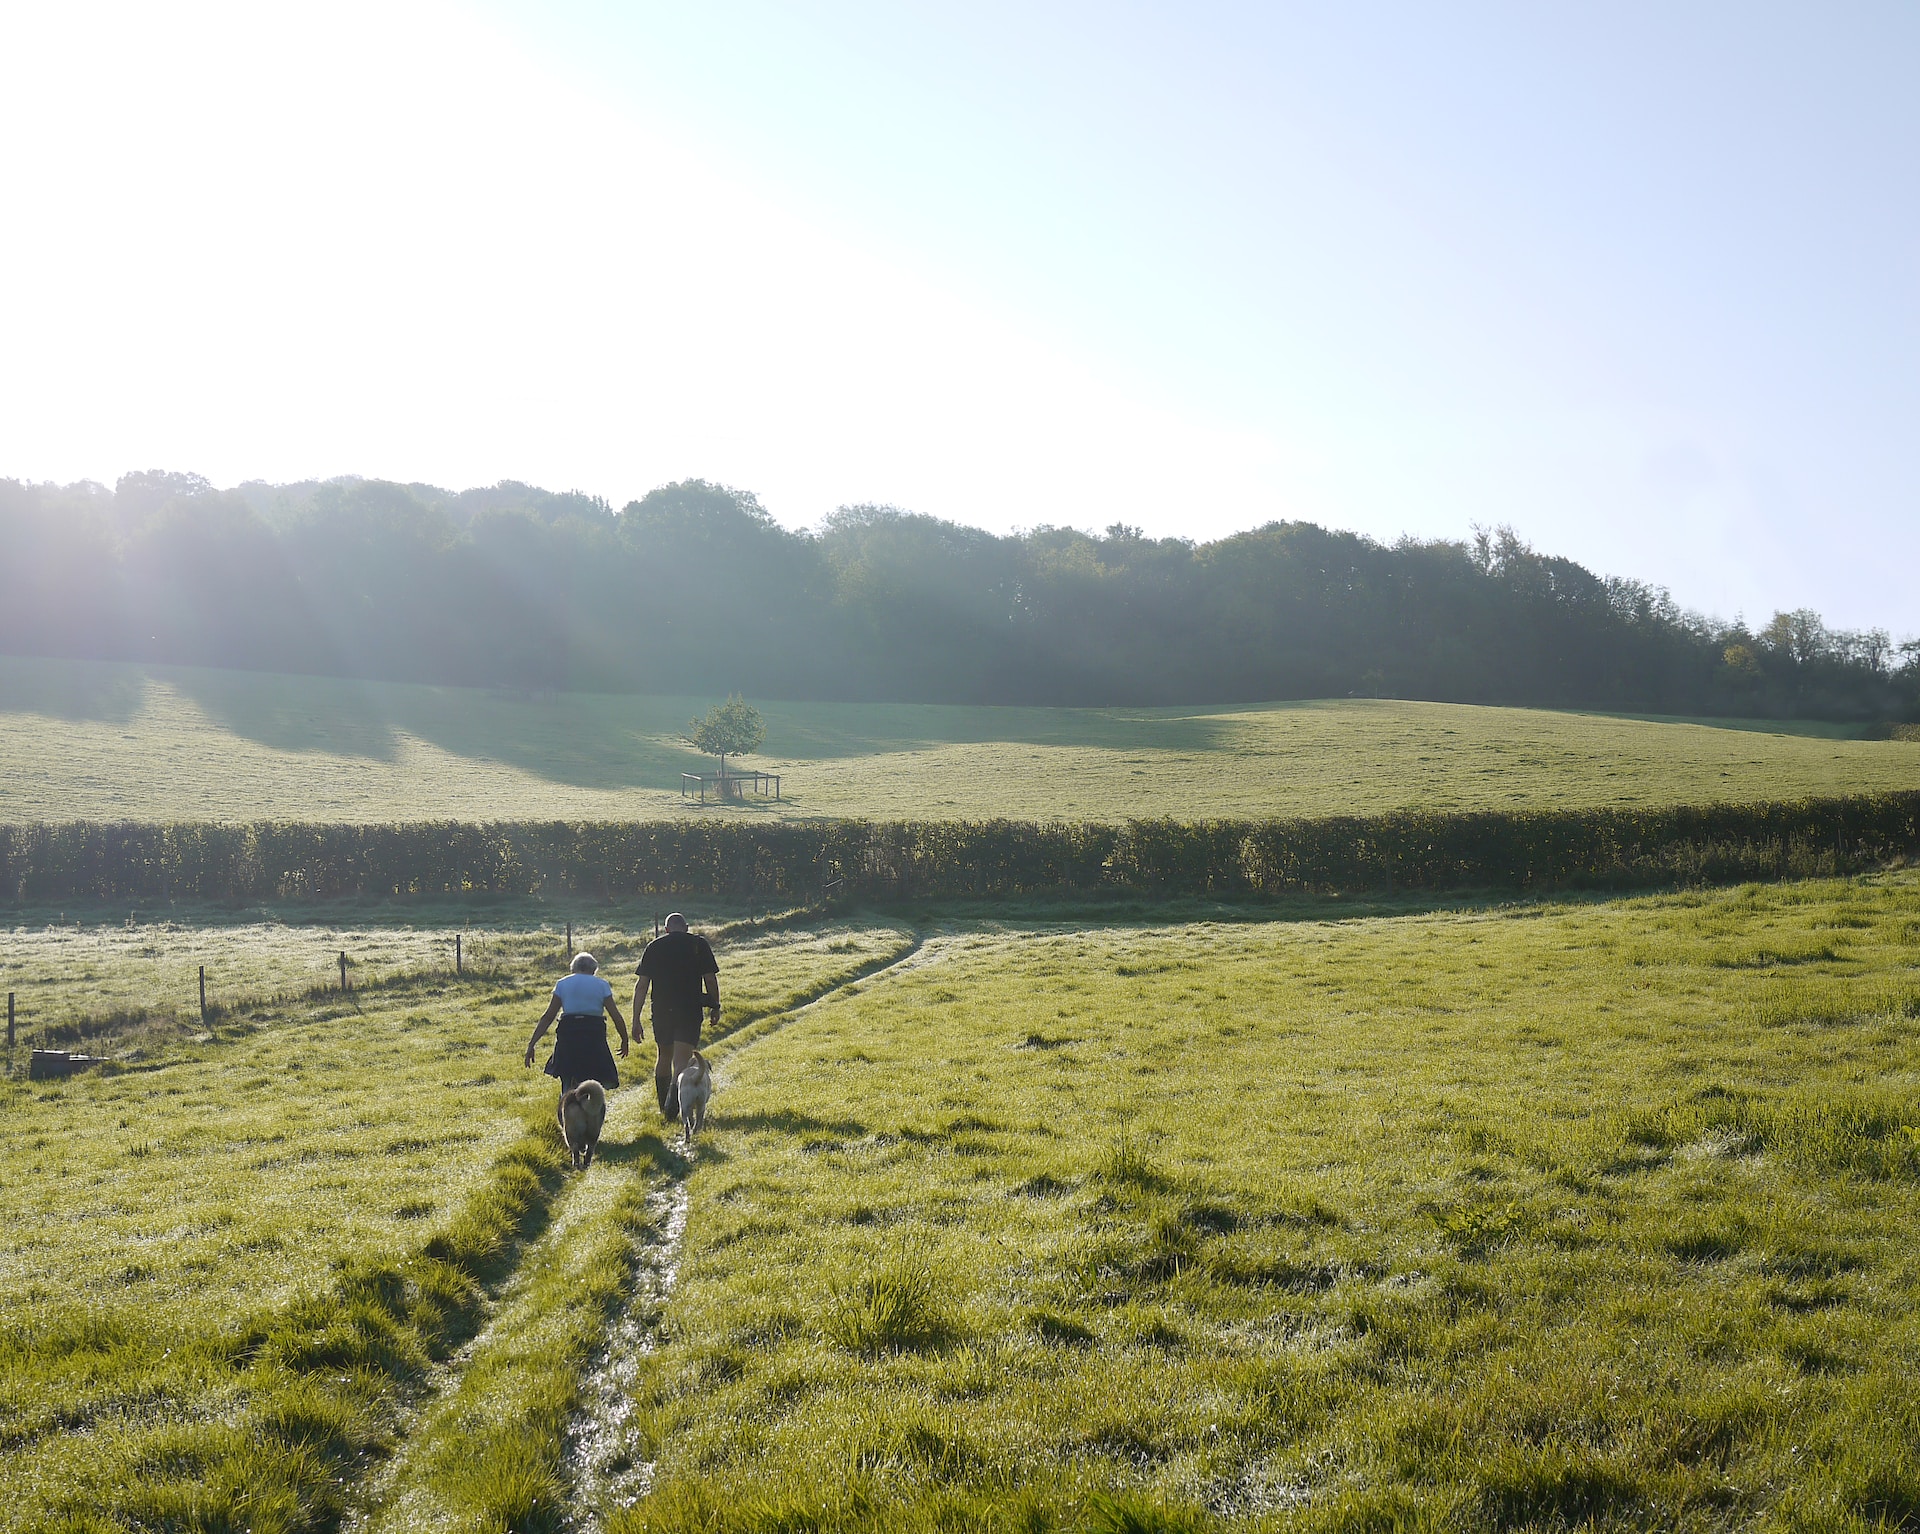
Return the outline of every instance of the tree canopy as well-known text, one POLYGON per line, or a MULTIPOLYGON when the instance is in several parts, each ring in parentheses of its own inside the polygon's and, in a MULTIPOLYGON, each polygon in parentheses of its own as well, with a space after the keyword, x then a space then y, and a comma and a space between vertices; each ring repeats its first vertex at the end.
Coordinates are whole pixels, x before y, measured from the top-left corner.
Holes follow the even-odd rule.
POLYGON ((1379 541, 1302 522, 1277 522, 1210 543, 1151 538, 1118 523, 1097 534, 1051 525, 1006 537, 883 506, 843 507, 813 533, 781 528, 751 494, 693 479, 659 488, 617 512, 600 498, 510 483, 463 491, 359 479, 218 489, 200 476, 156 471, 125 476, 116 486, 0 483, 0 653, 131 659, 487 686, 968 703, 1188 705, 1351 694, 1676 713, 1882 719, 1920 714, 1920 650, 1895 648, 1885 631, 1835 632, 1808 610, 1781 613, 1755 629, 1682 611, 1663 590, 1538 552, 1504 529, 1466 541, 1379 541))
POLYGON ((709 711, 705 718, 689 722, 687 738, 697 749, 720 758, 721 772, 724 777, 727 756, 750 754, 759 748, 765 737, 765 724, 760 712, 735 694, 709 711))

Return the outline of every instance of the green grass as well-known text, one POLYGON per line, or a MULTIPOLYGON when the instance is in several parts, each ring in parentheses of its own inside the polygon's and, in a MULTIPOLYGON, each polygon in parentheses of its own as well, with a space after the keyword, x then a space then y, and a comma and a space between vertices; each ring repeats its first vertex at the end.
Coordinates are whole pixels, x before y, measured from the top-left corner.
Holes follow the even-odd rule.
POLYGON ((615 1098, 616 1112, 608 1124, 606 1153, 567 1200, 552 1228, 530 1254, 453 1380, 409 1436, 402 1453, 371 1490, 369 1527, 383 1531, 560 1527, 570 1493, 564 1471, 569 1429, 581 1408, 583 1379, 606 1342, 607 1330, 635 1279, 642 1242, 650 1230, 646 1175, 662 1149, 658 1138, 622 1120, 647 1121, 654 1104, 630 1092, 615 1098))
MULTIPOLYGON (((31 1047, 79 1049, 135 1066, 181 1046, 208 1045, 271 1023, 276 1000, 325 995, 339 985, 338 954, 347 952, 354 996, 366 1000, 396 989, 484 998, 504 984, 516 995, 545 973, 548 984, 564 970, 566 918, 535 901, 499 901, 463 917, 449 905, 430 902, 324 908, 281 907, 232 911, 33 910, 0 917, 0 989, 15 993, 19 1040, 11 1056, 0 1050, 0 1062, 22 1068, 31 1047), (200 967, 207 968, 210 1023, 197 1011, 200 967), (462 935, 463 981, 452 975, 455 933, 462 935)), ((693 908, 690 913, 701 930, 716 932, 723 956, 733 944, 754 960, 733 970, 725 997, 730 1025, 794 1003, 818 975, 837 977, 888 955, 905 937, 901 927, 815 923, 803 929, 758 931, 747 912, 693 908)), ((573 924, 574 944, 596 953, 624 1009, 640 952, 651 933, 654 909, 581 902, 573 924)))
MULTIPOLYGON (((721 1087, 708 1135, 690 1159, 663 1141, 646 1089, 618 1094, 603 1155, 584 1177, 561 1171, 548 1086, 517 1058, 551 972, 543 911, 500 909, 498 972, 462 982, 395 967, 356 999, 282 999, 221 1023, 212 1041, 150 1040, 139 1066, 59 1084, 0 1083, 0 1527, 89 1529, 541 1529, 788 1531, 808 1529, 1859 1529, 1920 1523, 1920 871, 1610 901, 1160 908, 985 905, 735 934, 720 943, 731 1032, 713 1046, 721 1087)), ((11 933, 8 955, 68 937, 11 933)))
MULTIPOLYGON (((402 1408, 430 1388, 505 1293, 515 1304, 544 1261, 572 1264, 605 1288, 607 1224, 630 1214, 619 1198, 591 1219, 556 1219, 555 1232, 593 1232, 589 1259, 541 1242, 522 1260, 569 1184, 551 1119, 552 1083, 520 1061, 554 969, 454 982, 450 976, 399 978, 351 997, 282 1001, 222 1022, 211 1039, 142 1037, 138 1063, 62 1082, 0 1082, 0 1446, 0 1525, 207 1527, 324 1527, 393 1439, 402 1408)), ((723 942, 732 1025, 805 1000, 904 949, 911 937, 887 926, 741 934, 723 942)), ((649 1113, 651 1047, 639 1048, 626 1066, 649 1113)), ((605 1175, 640 1171, 614 1143, 605 1175)), ((45 938, 11 939, 10 958, 45 938)))
POLYGON ((655 1466, 651 1493, 611 1523, 613 1530, 848 1528, 1833 1528, 1910 1527, 1919 1516, 1920 1054, 1920 878, 1876 880, 1374 920, 1157 929, 959 931, 933 940, 914 963, 724 1060, 713 1159, 694 1168, 685 1263, 665 1334, 637 1380, 630 1454, 655 1466))
MULTIPOLYGON (((119 1296, 99 1284, 9 1320, 0 1422, 10 1452, 0 1470, 9 1526, 292 1530, 328 1526, 346 1510, 349 1482, 373 1454, 384 1452, 396 1401, 478 1325, 489 1292, 545 1217, 565 1163, 554 1131, 536 1116, 424 1245, 380 1256, 335 1255, 327 1270, 280 1304, 223 1317, 217 1292, 201 1305, 193 1293, 119 1296)), ((216 1261, 195 1254, 173 1272, 165 1256, 117 1276, 123 1285, 216 1269, 216 1261)), ((330 1202, 347 1203, 373 1189, 333 1191, 330 1202)), ((163 1251, 180 1234, 177 1228, 146 1243, 163 1251)), ((432 1206, 421 1202, 395 1212, 425 1214, 432 1206)), ((154 1212, 173 1213, 163 1197, 154 1212)))
POLYGON ((649 818, 687 813, 923 819, 1319 816, 1392 810, 1551 807, 1772 799, 1920 787, 1920 749, 1914 742, 1837 739, 1798 724, 1664 722, 1576 713, 1359 700, 1172 711, 766 703, 767 747, 748 764, 783 772, 788 801, 779 807, 683 809, 679 773, 712 768, 677 736, 712 699, 577 695, 518 697, 486 691, 104 663, 0 659, 0 820, 280 819, 366 822, 417 819, 649 818))

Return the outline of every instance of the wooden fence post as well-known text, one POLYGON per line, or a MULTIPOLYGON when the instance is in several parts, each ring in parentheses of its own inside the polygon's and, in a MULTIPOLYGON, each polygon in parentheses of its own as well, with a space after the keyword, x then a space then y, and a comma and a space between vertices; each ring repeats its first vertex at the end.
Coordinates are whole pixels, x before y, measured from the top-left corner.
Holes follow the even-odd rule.
POLYGON ((205 1023, 207 1015, 206 977, 205 964, 199 966, 198 984, 199 988, 199 1009, 201 1022, 205 1023))
POLYGON ((340 976, 340 989, 343 994, 348 990, 347 972, 348 959, 343 949, 339 955, 338 961, 340 976))
POLYGON ((15 1044, 15 993, 9 990, 7 1001, 7 1043, 10 1050, 15 1044))
POLYGON ((565 960, 569 965, 574 955, 572 923, 569 919, 566 925, 566 949, 565 960))
POLYGON ((455 943, 456 975, 461 975, 463 966, 462 955, 462 935, 456 932, 455 943))

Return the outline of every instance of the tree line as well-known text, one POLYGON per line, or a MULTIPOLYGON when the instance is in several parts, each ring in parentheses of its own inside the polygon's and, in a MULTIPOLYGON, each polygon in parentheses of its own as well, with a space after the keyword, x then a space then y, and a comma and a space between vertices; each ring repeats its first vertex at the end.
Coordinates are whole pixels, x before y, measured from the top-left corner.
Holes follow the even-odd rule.
POLYGON ((1209 543, 1150 537, 1119 523, 1098 534, 1051 526, 1003 536, 884 506, 844 507, 813 532, 783 529, 750 494, 695 480, 664 486, 616 511, 604 499, 510 483, 459 492, 366 479, 219 489, 194 474, 130 473, 113 486, 0 483, 0 653, 164 662, 508 688, 754 694, 762 697, 1060 705, 1175 705, 1354 695, 1700 714, 1882 719, 1920 718, 1920 644, 1895 645, 1885 631, 1838 632, 1804 609, 1752 628, 1681 610, 1663 590, 1538 552, 1504 528, 1463 541, 1379 541, 1302 522, 1278 522, 1209 543))

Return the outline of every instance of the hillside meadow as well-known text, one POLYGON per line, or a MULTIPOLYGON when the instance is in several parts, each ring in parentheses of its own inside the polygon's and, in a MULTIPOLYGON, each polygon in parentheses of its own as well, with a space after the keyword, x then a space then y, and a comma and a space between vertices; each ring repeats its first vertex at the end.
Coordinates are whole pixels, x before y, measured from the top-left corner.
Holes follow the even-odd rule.
POLYGON ((1837 727, 1722 721, 1712 723, 1361 699, 1180 710, 761 703, 769 727, 765 751, 744 763, 784 775, 784 802, 699 810, 682 805, 679 774, 713 768, 678 736, 712 698, 508 693, 245 672, 0 658, 0 821, 290 819, 329 822, 643 819, 694 814, 798 818, 1098 820, 1297 816, 1774 800, 1920 787, 1920 742, 1846 739, 1837 727))
MULTIPOLYGON (((1920 1520, 1920 1242, 1920 873, 1605 900, 1185 907, 1165 913, 1002 903, 734 935, 720 945, 729 1010, 713 1124, 690 1156, 662 1129, 646 1089, 618 1092, 603 1157, 583 1176, 562 1171, 546 1083, 518 1059, 552 969, 539 920, 486 973, 457 980, 404 964, 355 996, 270 1000, 81 1081, 0 1084, 8 1135, 0 1155, 0 1526, 23 1529, 714 1529, 1876 1529, 1920 1520)), ((9 934, 9 954, 58 968, 58 931, 9 934)))

